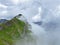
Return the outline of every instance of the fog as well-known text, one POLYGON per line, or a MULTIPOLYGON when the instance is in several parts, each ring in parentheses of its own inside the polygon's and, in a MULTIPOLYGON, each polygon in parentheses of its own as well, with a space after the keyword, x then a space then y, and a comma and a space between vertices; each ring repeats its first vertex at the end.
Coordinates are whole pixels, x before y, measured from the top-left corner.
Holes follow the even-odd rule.
POLYGON ((30 24, 32 27, 31 31, 33 32, 28 36, 24 37, 24 39, 20 39, 15 42, 15 45, 60 45, 60 0, 0 0, 0 18, 9 19, 10 19, 17 15, 17 14, 21 14, 20 13, 24 15, 22 16, 25 16, 27 20, 30 24), (35 24, 32 22, 36 21, 34 22, 38 21, 36 22, 41 21, 42 21, 42 25, 35 24), (36 17, 37 14, 37 19, 32 20, 33 17, 36 17), (40 10, 41 7, 41 12, 40 10))

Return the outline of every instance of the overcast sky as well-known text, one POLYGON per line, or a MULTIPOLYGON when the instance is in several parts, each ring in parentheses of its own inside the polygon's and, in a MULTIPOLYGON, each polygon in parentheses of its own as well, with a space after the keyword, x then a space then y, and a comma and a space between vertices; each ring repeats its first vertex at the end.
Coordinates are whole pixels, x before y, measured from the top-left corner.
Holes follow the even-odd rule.
MULTIPOLYGON (((52 13, 55 17, 59 17, 60 20, 60 0, 0 0, 0 20, 1 18, 10 19, 13 17, 17 15, 20 14, 20 13, 23 14, 29 22, 31 22, 31 19, 32 21, 40 21, 41 20, 41 15, 45 16, 48 15, 46 18, 48 19, 50 16, 52 17, 52 13), (51 15, 49 16, 49 15, 51 15), (50 12, 50 13, 49 13, 50 12), (49 13, 49 14, 48 13, 49 13), (32 19, 33 19, 33 20, 32 19)), ((34 32, 35 34, 40 35, 41 33, 44 33, 45 34, 44 32, 44 29, 43 28, 40 28, 40 26, 35 25, 33 23, 30 24, 32 25, 32 29, 34 30, 32 32, 34 32), (40 33, 40 34, 39 34, 40 33)), ((58 32, 57 33, 53 33, 57 35, 58 32)), ((53 40, 53 37, 52 36, 49 36, 52 37, 53 40)), ((53 19, 54 19, 54 18, 53 19)), ((46 21, 46 20, 45 20, 46 21)), ((60 24, 60 23, 59 23, 60 24)), ((60 28, 59 29, 60 29, 60 28)), ((60 33, 59 34, 60 34, 60 33)), ((52 34, 51 34, 52 35, 52 34)), ((60 39, 60 38, 59 38, 60 39)), ((46 42, 46 41, 45 41, 46 42)), ((60 41, 59 41, 60 42, 60 41)), ((50 45, 50 44, 49 44, 50 45)), ((60 45, 60 44, 59 45, 60 45)))
POLYGON ((35 0, 0 0, 0 18, 10 18, 16 15, 21 13, 26 17, 28 18, 38 13, 38 7, 40 6, 39 1, 35 0))
MULTIPOLYGON (((28 20, 31 20, 34 15, 36 17, 35 15, 39 15, 39 16, 37 16, 39 20, 40 17, 39 17, 41 12, 41 9, 45 10, 46 11, 46 9, 48 10, 51 10, 53 12, 55 9, 58 10, 58 13, 60 11, 60 0, 0 0, 0 18, 6 18, 9 19, 15 16, 15 15, 22 13, 28 20), (58 8, 58 9, 55 8, 58 8), (47 8, 45 9, 45 8, 47 8), (43 8, 44 8, 44 9, 43 8)), ((55 12, 56 12, 56 11, 55 12)), ((44 14, 45 14, 45 13, 44 14)), ((35 19, 36 20, 36 19, 35 19)))

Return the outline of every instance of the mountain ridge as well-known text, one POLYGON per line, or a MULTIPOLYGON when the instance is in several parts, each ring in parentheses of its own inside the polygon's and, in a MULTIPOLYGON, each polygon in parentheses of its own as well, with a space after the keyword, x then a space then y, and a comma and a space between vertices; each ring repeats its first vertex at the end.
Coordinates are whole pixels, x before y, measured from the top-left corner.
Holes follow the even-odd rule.
POLYGON ((19 17, 23 15, 21 14, 20 14, 14 17, 10 20, 8 20, 4 23, 1 23, 0 26, 0 43, 1 41, 0 45, 5 45, 10 44, 8 45, 13 45, 14 40, 18 39, 19 38, 23 38, 21 37, 25 38, 23 37, 32 31, 29 30, 29 26, 28 21, 26 25, 26 22, 23 21, 18 19, 17 17, 21 18, 19 17))

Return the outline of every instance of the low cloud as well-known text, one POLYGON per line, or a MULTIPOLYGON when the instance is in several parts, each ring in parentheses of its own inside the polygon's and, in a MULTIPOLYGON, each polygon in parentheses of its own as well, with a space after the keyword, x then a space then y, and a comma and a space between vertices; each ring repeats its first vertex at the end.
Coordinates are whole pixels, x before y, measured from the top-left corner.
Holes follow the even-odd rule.
POLYGON ((5 5, 0 3, 0 8, 7 8, 9 7, 5 5))

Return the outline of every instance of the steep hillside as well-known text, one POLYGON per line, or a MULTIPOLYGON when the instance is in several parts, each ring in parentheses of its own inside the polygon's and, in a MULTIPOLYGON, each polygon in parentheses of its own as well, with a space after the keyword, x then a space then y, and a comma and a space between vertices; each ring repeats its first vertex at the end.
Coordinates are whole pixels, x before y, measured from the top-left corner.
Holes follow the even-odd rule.
POLYGON ((24 21, 18 19, 18 16, 20 19, 21 14, 16 16, 10 20, 8 20, 4 23, 1 23, 0 26, 0 45, 13 45, 13 43, 16 39, 21 38, 22 38, 26 35, 32 31, 29 30, 29 26, 28 22, 24 22, 24 21))

